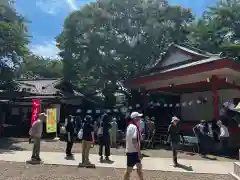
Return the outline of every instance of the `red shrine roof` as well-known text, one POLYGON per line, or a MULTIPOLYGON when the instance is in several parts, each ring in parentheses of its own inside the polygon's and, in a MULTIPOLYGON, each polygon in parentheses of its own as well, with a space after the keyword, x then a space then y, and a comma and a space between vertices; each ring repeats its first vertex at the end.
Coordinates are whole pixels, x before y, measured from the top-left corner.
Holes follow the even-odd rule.
POLYGON ((220 60, 222 59, 219 54, 215 54, 208 52, 186 45, 182 46, 183 45, 172 44, 174 43, 170 44, 168 49, 161 58, 159 58, 154 66, 144 73, 144 74, 146 74, 139 77, 148 76, 155 74, 167 72, 183 68, 191 67, 192 66, 196 66, 200 64, 207 63, 213 61, 220 60))
MULTIPOLYGON (((185 46, 175 44, 171 44, 168 49, 157 62, 155 65, 146 72, 138 77, 130 80, 125 83, 128 87, 135 88, 140 88, 145 86, 151 84, 151 87, 148 86, 150 89, 164 86, 166 87, 170 85, 169 83, 178 85, 179 81, 175 79, 180 78, 190 77, 189 82, 193 82, 194 76, 198 73, 206 72, 202 78, 211 77, 211 73, 217 73, 216 76, 222 73, 229 74, 229 70, 226 68, 233 69, 238 65, 233 64, 233 60, 220 57, 220 54, 215 54, 208 52, 192 47, 188 45, 183 45, 185 46), (215 70, 225 69, 225 71, 218 71, 215 70)), ((181 84, 187 83, 187 80, 183 82, 181 78, 181 84)), ((194 80, 198 81, 200 79, 199 76, 194 80)))

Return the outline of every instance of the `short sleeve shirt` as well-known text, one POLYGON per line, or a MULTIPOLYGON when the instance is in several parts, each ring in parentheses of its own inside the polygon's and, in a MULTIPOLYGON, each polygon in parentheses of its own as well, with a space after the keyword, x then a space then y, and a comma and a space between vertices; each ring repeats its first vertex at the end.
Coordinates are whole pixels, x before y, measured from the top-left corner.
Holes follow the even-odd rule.
POLYGON ((91 124, 85 123, 84 122, 83 129, 83 136, 82 140, 88 141, 92 141, 92 133, 94 130, 93 126, 91 124))
POLYGON ((137 139, 140 144, 139 137, 138 137, 139 135, 137 126, 133 124, 129 124, 127 128, 126 135, 126 152, 129 153, 133 152, 137 152, 137 151, 133 143, 133 139, 137 139))

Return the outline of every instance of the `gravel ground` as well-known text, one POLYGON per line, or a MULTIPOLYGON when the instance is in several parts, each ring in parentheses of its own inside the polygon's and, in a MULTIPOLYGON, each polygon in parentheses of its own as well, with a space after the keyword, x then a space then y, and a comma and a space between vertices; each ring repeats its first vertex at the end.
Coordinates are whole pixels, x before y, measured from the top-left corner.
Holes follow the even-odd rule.
MULTIPOLYGON (((32 144, 29 144, 28 139, 24 138, 1 138, 0 141, 0 149, 8 151, 9 150, 13 150, 22 151, 26 150, 31 151, 32 149, 32 144)), ((62 141, 42 140, 41 145, 41 151, 46 152, 65 152, 66 143, 62 141)), ((165 147, 153 150, 149 149, 150 150, 143 150, 143 154, 147 156, 154 157, 168 158, 172 158, 172 154, 171 150, 170 150, 165 147)), ((186 152, 180 152, 179 154, 179 158, 185 159, 202 160, 208 160, 210 159, 203 158, 197 154, 190 153, 186 152)), ((112 148, 111 150, 111 154, 116 155, 124 155, 126 151, 122 147, 117 149, 116 148, 112 148)), ((72 150, 73 153, 81 153, 81 143, 75 143, 72 150)), ((96 144, 93 149, 92 147, 90 153, 93 154, 97 154, 98 152, 98 147, 96 144)), ((216 160, 227 161, 233 161, 235 160, 219 157, 215 157, 218 159, 216 160)))
MULTIPOLYGON (((1 168, 0 176, 0 180, 122 180, 122 178, 124 171, 123 169, 104 168, 90 169, 81 168, 66 166, 44 165, 28 165, 24 163, 12 163, 0 161, 0 170, 1 168)), ((187 173, 172 172, 150 171, 144 171, 144 176, 146 180, 220 180, 218 179, 225 180, 232 180, 230 176, 226 175, 199 174, 187 173)), ((138 179, 134 171, 131 179, 134 180, 138 179)))

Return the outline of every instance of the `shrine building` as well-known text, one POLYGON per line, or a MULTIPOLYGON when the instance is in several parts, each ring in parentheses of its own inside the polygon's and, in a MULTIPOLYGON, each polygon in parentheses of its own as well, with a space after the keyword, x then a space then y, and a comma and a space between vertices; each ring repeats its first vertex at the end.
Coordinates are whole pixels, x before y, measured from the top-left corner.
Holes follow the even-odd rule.
MULTIPOLYGON (((219 120, 219 111, 224 101, 231 101, 237 104, 240 100, 240 65, 231 59, 222 57, 218 54, 214 54, 197 49, 187 45, 182 46, 175 44, 171 44, 163 58, 158 61, 155 66, 150 69, 148 73, 133 79, 131 79, 126 82, 126 86, 133 89, 143 89, 150 94, 154 92, 171 93, 171 94, 180 96, 180 102, 190 102, 199 99, 199 97, 203 97, 207 99, 206 103, 203 103, 196 106, 186 106, 180 108, 181 121, 198 121, 203 120, 210 121, 214 119, 219 120)), ((231 130, 236 130, 236 127, 231 130)))

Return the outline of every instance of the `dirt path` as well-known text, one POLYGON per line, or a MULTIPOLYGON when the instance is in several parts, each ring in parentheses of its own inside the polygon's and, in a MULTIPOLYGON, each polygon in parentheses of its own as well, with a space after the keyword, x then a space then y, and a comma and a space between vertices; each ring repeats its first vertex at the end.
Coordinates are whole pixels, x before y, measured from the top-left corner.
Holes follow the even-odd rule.
MULTIPOLYGON (((106 168, 88 169, 66 166, 41 165, 28 165, 24 163, 11 163, 0 161, 0 170, 1 168, 0 176, 0 180, 121 180, 125 170, 120 169, 106 168)), ((150 171, 144 171, 144 175, 146 180, 202 180, 233 180, 227 175, 220 175, 198 174, 184 173, 172 172, 150 171)), ((136 172, 133 172, 131 180, 137 180, 136 172)))

